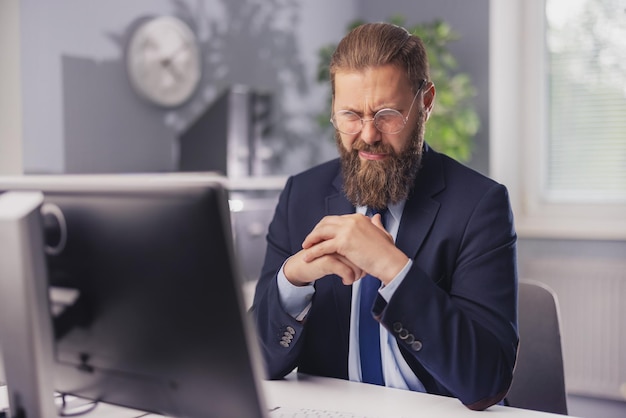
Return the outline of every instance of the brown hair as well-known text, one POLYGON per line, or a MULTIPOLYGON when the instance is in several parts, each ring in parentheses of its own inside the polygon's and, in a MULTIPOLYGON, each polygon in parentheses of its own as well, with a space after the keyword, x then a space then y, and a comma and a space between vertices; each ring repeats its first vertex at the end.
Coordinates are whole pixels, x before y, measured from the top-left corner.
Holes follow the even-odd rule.
POLYGON ((333 97, 335 93, 335 73, 341 70, 359 71, 371 67, 376 67, 391 64, 405 70, 415 93, 423 80, 429 80, 428 60, 423 42, 418 36, 412 35, 404 28, 388 23, 368 23, 356 27, 341 40, 331 58, 329 70, 333 97))

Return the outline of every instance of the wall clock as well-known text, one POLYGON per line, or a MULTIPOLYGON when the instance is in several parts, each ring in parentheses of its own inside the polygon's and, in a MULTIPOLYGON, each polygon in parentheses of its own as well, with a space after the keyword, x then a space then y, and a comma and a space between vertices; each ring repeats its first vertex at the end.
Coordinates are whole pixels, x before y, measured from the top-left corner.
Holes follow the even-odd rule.
POLYGON ((189 100, 198 87, 201 77, 201 55, 197 40, 193 32, 186 23, 177 18, 169 16, 161 16, 147 21, 138 26, 131 35, 126 52, 126 65, 129 79, 132 86, 139 95, 150 102, 163 107, 177 107, 189 100))

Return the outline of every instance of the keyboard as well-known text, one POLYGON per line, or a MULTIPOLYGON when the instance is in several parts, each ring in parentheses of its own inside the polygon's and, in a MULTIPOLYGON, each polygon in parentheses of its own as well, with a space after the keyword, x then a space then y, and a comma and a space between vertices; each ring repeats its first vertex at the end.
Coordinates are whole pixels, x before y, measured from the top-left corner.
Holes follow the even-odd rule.
POLYGON ((278 407, 270 411, 269 416, 271 418, 382 418, 384 417, 370 416, 364 416, 360 414, 357 415, 351 412, 331 410, 306 408, 278 407))

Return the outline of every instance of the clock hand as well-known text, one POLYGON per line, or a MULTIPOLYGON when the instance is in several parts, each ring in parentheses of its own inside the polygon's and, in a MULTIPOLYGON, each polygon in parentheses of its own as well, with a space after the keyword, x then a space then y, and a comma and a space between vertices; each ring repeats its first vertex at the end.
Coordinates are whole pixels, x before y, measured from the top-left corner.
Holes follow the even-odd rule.
POLYGON ((175 78, 179 79, 183 75, 177 69, 177 67, 173 65, 173 63, 181 53, 188 51, 189 46, 186 42, 168 56, 160 60, 161 65, 172 74, 175 78))
POLYGON ((185 82, 187 73, 193 74, 193 68, 189 68, 189 64, 188 57, 191 52, 189 48, 193 48, 187 43, 182 43, 176 50, 165 57, 159 60, 162 68, 169 76, 169 80, 168 84, 172 87, 182 81, 185 82), (181 54, 185 54, 183 59, 180 58, 181 54))
POLYGON ((179 80, 183 77, 182 73, 177 70, 176 67, 171 65, 171 62, 167 62, 163 61, 161 62, 163 65, 163 69, 169 73, 175 80, 179 80))

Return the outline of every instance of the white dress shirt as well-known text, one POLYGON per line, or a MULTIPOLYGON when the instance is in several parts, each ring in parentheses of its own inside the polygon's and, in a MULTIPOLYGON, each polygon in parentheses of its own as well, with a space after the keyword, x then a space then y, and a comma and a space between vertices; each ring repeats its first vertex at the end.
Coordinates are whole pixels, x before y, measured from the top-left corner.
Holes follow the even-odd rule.
MULTIPOLYGON (((394 337, 384 327, 380 325, 380 338, 382 363, 385 386, 416 391, 425 392, 424 386, 410 368, 404 359, 394 337)), ((277 276, 280 299, 284 309, 292 316, 298 320, 304 319, 311 306, 311 300, 315 290, 313 286, 294 286, 286 278, 282 267, 277 276)), ((356 281, 352 287, 352 307, 350 321, 349 352, 348 363, 348 376, 350 381, 362 381, 361 375, 360 358, 358 343, 360 287, 360 281, 356 281)), ((389 206, 385 219, 386 230, 396 239, 405 201, 389 206)), ((381 287, 379 293, 388 302, 412 266, 412 260, 410 259, 394 279, 386 286, 381 287)), ((366 214, 366 207, 357 207, 356 213, 366 214)))

